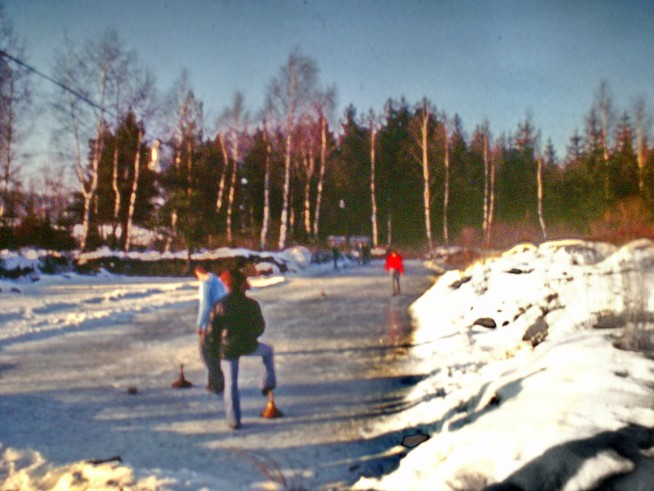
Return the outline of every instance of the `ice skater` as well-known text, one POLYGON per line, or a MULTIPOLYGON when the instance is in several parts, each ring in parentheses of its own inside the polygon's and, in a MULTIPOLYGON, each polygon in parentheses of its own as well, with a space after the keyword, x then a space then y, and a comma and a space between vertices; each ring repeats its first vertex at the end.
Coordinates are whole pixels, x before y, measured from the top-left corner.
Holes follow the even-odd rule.
POLYGON ((394 249, 390 249, 385 262, 385 270, 389 272, 391 279, 393 296, 399 295, 401 291, 400 286, 400 276, 404 274, 403 259, 401 255, 394 249))
POLYGON ((228 294, 214 305, 210 315, 211 330, 220 337, 220 364, 225 380, 224 401, 226 421, 230 428, 239 429, 241 425, 240 397, 238 383, 239 360, 241 356, 255 356, 262 358, 263 370, 260 386, 262 395, 269 397, 270 402, 274 407, 273 390, 276 386, 273 349, 268 345, 258 341, 265 328, 265 321, 259 303, 245 294, 249 286, 246 277, 237 269, 221 275, 221 279, 229 290, 228 294))

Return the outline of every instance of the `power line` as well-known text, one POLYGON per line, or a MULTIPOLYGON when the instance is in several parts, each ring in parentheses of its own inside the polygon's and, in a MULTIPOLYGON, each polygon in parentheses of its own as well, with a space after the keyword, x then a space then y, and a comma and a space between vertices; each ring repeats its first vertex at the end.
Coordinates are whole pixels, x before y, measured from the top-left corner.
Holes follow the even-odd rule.
POLYGON ((86 96, 57 80, 53 78, 15 57, 0 49, 0 55, 10 60, 41 77, 70 93, 95 108, 113 117, 117 116, 86 96))

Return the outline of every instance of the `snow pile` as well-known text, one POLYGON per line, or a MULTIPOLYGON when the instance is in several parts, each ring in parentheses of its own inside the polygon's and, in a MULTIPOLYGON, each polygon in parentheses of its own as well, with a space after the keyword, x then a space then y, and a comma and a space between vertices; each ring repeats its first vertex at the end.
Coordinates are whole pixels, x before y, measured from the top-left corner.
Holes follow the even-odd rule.
POLYGON ((535 246, 528 243, 470 266, 466 271, 448 271, 411 309, 417 325, 414 352, 419 361, 416 371, 427 375, 412 391, 405 411, 369 430, 366 436, 407 428, 419 428, 432 437, 407 455, 393 473, 378 479, 360 479, 355 489, 396 490, 423 489, 456 490, 496 489, 579 490, 611 485, 615 489, 650 489, 654 476, 654 400, 653 322, 654 242, 640 240, 619 248, 606 244, 577 241, 557 241, 535 246), (641 349, 646 352, 622 350, 616 347, 641 349))

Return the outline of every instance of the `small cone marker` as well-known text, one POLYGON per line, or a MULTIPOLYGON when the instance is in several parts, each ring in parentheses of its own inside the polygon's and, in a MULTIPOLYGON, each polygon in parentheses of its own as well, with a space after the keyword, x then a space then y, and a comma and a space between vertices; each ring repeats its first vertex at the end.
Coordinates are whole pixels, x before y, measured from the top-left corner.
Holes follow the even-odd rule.
POLYGON ((183 368, 183 364, 181 364, 180 369, 180 375, 178 379, 172 383, 172 387, 175 388, 181 389, 182 388, 188 388, 192 387, 192 383, 186 380, 184 375, 183 368))
POLYGON ((279 418, 283 416, 283 414, 276 406, 274 402, 274 397, 273 392, 271 389, 268 394, 269 398, 268 402, 265 408, 261 413, 261 417, 269 419, 279 418))

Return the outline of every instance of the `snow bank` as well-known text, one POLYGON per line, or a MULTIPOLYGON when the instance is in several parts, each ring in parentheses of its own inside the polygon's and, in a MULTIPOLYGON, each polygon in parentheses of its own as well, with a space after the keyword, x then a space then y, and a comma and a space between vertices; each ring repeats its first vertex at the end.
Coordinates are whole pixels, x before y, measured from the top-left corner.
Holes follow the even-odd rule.
MULTIPOLYGON (((654 361, 644 353, 617 349, 620 339, 644 334, 649 341, 653 297, 651 288, 654 278, 654 243, 643 239, 619 248, 607 244, 572 240, 550 242, 537 246, 527 243, 470 266, 466 271, 449 271, 410 308, 418 326, 415 338, 416 371, 427 375, 411 392, 406 403, 411 408, 381 423, 366 436, 407 428, 420 428, 432 437, 407 455, 396 471, 378 479, 361 479, 354 489, 402 490, 455 490, 498 489, 551 490, 591 489, 610 482, 617 489, 649 489, 654 479, 654 361)), ((641 343, 638 347, 651 349, 653 343, 641 343)))

